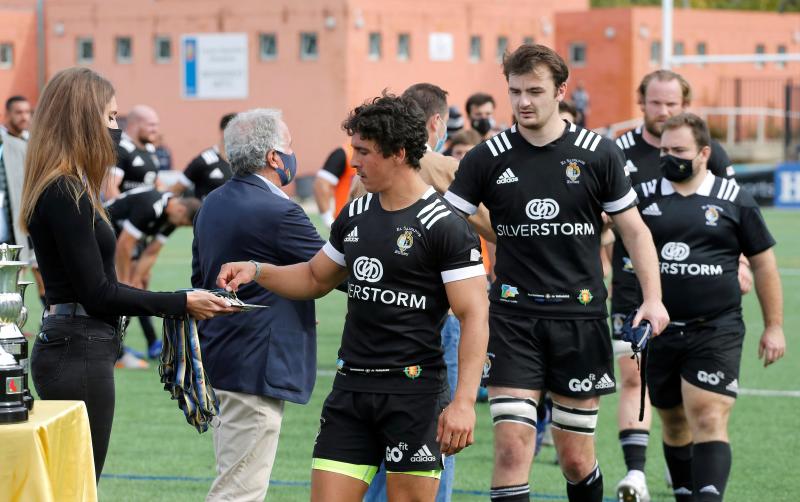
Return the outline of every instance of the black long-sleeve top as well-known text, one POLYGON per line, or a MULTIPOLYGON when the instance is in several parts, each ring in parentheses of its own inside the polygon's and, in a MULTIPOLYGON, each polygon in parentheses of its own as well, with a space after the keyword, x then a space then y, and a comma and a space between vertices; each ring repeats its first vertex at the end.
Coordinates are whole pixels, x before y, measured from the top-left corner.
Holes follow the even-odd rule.
POLYGON ((117 282, 114 262, 116 239, 113 229, 93 209, 88 195, 84 193, 76 204, 68 185, 79 181, 66 177, 60 177, 44 190, 37 203, 29 225, 29 231, 45 287, 45 294, 48 305, 76 302, 81 303, 90 315, 109 320, 122 315, 145 315, 176 316, 186 312, 186 293, 158 293, 131 288, 117 282))

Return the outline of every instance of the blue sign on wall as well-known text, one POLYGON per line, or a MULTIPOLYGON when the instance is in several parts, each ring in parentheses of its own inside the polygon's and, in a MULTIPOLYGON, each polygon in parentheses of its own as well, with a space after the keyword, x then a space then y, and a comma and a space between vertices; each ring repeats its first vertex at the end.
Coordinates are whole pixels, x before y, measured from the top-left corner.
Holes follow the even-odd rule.
POLYGON ((787 208, 800 208, 800 163, 795 162, 791 163, 786 163, 778 165, 775 175, 775 206, 787 208))
POLYGON ((195 97, 197 94, 197 42, 196 38, 188 38, 184 38, 183 49, 184 70, 183 95, 186 97, 195 97))

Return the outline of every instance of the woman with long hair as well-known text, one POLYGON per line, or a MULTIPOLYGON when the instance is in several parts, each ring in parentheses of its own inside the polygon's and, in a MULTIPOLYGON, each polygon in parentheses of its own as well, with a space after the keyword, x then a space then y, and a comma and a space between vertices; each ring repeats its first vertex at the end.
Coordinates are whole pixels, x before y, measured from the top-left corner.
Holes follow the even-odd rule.
POLYGON ((41 331, 32 350, 31 367, 33 384, 42 399, 83 400, 86 405, 90 424, 96 476, 99 481, 110 438, 115 403, 114 366, 121 344, 120 315, 180 316, 187 312, 198 320, 232 312, 229 302, 207 292, 155 293, 128 287, 117 282, 114 261, 116 238, 100 199, 100 189, 108 168, 115 163, 114 137, 118 140, 115 92, 110 82, 88 68, 70 68, 57 73, 44 88, 34 116, 26 159, 21 209, 21 224, 31 237, 45 287, 46 307, 41 331))

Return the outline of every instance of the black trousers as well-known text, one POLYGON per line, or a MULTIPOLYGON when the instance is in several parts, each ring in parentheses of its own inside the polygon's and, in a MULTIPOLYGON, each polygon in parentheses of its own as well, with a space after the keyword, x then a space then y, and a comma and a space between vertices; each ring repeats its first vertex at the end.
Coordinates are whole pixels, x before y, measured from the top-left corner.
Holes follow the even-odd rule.
POLYGON ((98 482, 102 472, 111 433, 115 403, 114 366, 121 343, 120 335, 115 327, 100 319, 88 317, 52 316, 44 319, 42 327, 31 353, 31 371, 33 383, 39 396, 47 400, 81 400, 86 404, 90 426, 96 475, 98 482))

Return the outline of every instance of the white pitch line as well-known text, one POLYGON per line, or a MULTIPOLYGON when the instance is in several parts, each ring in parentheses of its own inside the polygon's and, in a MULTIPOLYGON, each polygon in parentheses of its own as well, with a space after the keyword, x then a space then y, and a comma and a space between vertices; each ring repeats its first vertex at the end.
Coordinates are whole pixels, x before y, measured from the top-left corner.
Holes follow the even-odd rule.
POLYGON ((779 268, 779 273, 782 275, 792 276, 796 276, 800 275, 800 269, 796 268, 779 268))
POLYGON ((763 396, 768 397, 785 397, 800 398, 800 390, 781 390, 759 389, 750 389, 742 388, 737 392, 741 395, 763 396))
MULTIPOLYGON (((756 389, 740 388, 737 393, 741 395, 771 397, 779 397, 800 398, 800 390, 782 390, 760 389, 756 389)), ((336 370, 320 369, 317 372, 317 376, 324 377, 328 377, 335 376, 336 370)))

